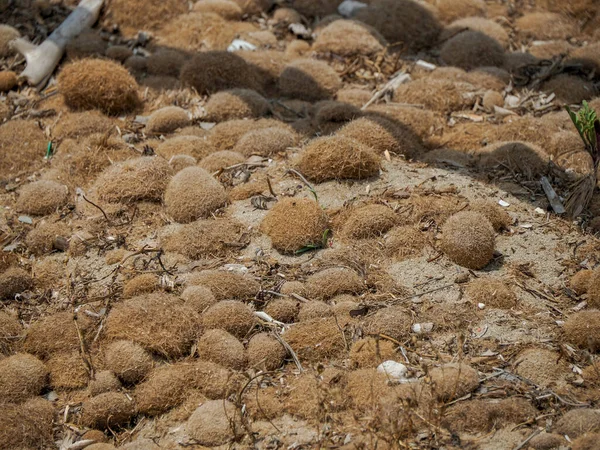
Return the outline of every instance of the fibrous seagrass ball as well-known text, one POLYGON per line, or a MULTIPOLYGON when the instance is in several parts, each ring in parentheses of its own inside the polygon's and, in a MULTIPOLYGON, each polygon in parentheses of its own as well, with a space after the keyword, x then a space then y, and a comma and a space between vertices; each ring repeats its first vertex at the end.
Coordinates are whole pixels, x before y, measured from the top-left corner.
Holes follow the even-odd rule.
POLYGON ((21 189, 16 205, 17 211, 28 214, 39 215, 44 215, 52 213, 58 208, 64 205, 68 199, 68 190, 67 186, 61 184, 53 181, 41 180, 26 185, 21 189))
POLYGON ((300 14, 309 18, 322 18, 337 13, 337 8, 341 2, 340 0, 322 0, 317 2, 310 0, 291 0, 291 7, 300 14))
POLYGON ((276 320, 285 323, 292 323, 296 321, 298 316, 300 305, 298 301, 292 298, 276 298, 268 303, 264 309, 264 311, 276 320))
POLYGON ((85 447, 89 450, 115 450, 117 449, 114 445, 107 443, 95 443, 85 447))
POLYGON ((6 92, 14 88, 18 83, 18 78, 16 73, 12 71, 0 71, 0 92, 6 92))
POLYGON ((84 59, 67 64, 62 70, 57 79, 59 90, 62 94, 67 105, 76 109, 98 109, 108 114, 119 114, 134 110, 140 103, 137 91, 138 86, 134 78, 119 64, 113 61, 96 59, 84 59))
POLYGON ((187 434, 201 445, 213 447, 222 445, 235 440, 242 430, 239 414, 233 404, 226 400, 213 400, 202 404, 190 417, 186 425, 187 434))
POLYGON ((255 91, 248 89, 233 89, 219 92, 212 95, 204 106, 206 113, 206 121, 213 122, 221 122, 235 119, 254 118, 266 115, 269 110, 269 105, 266 99, 255 91))
POLYGON ((587 293, 589 289, 592 278, 594 279, 594 288, 596 292, 593 292, 589 295, 596 297, 600 296, 600 277, 597 270, 593 271, 588 269, 584 269, 577 272, 570 280, 570 285, 577 295, 581 295, 587 293))
POLYGON ((310 246, 321 247, 328 224, 328 218, 317 202, 309 199, 282 198, 277 203, 266 215, 261 225, 261 230, 269 236, 274 248, 284 253, 294 253, 310 246))
POLYGON ((78 314, 76 319, 72 312, 65 311, 54 314, 48 315, 31 324, 27 330, 25 340, 23 344, 23 349, 28 352, 45 359, 50 357, 55 353, 78 350, 80 347, 80 341, 75 322, 77 319, 77 324, 85 343, 90 336, 90 332, 94 329, 94 321, 85 314, 78 314))
POLYGON ((70 352, 63 352, 55 354, 46 362, 46 366, 49 372, 49 385, 55 390, 69 390, 85 388, 88 385, 89 377, 88 369, 84 363, 79 351, 72 351, 70 352))
POLYGON ((184 85, 194 88, 200 94, 205 95, 228 89, 241 88, 252 89, 259 92, 261 85, 256 70, 242 58, 232 53, 224 51, 211 51, 198 53, 184 65, 181 71, 181 80, 184 85))
POLYGON ((300 309, 298 316, 299 321, 307 321, 313 319, 327 317, 331 316, 334 314, 331 306, 324 302, 315 300, 307 302, 301 304, 300 309))
POLYGON ((578 30, 576 22, 560 14, 548 12, 533 12, 524 15, 515 21, 515 27, 521 37, 525 39, 546 40, 558 39, 565 40, 577 34, 578 30))
POLYGON ((272 371, 277 369, 282 366, 287 355, 287 351, 282 344, 268 333, 263 332, 254 335, 250 340, 247 347, 248 363, 249 367, 257 370, 272 371))
POLYGON ((461 18, 479 16, 485 17, 487 10, 485 2, 482 0, 436 0, 434 3, 437 8, 440 19, 444 22, 449 23, 461 18))
POLYGON ((341 80, 337 73, 327 64, 321 61, 309 59, 298 59, 287 65, 281 74, 278 84, 281 94, 283 97, 297 98, 309 101, 315 101, 329 99, 341 88, 341 80))
POLYGON ((212 258, 232 254, 232 248, 230 243, 234 242, 239 243, 242 247, 249 243, 242 238, 246 228, 239 223, 228 219, 208 219, 206 220, 198 220, 188 224, 181 225, 174 231, 161 238, 163 248, 167 251, 179 253, 191 259, 200 259, 206 257, 212 258))
POLYGON ((213 173, 231 166, 245 162, 246 158, 241 154, 233 151, 225 150, 221 150, 213 153, 203 158, 197 165, 210 173, 213 173))
POLYGON ((479 385, 479 377, 477 371, 466 364, 462 363, 449 363, 442 366, 434 368, 428 373, 431 379, 433 391, 438 398, 443 401, 447 401, 456 398, 461 397, 475 390, 479 385))
POLYGON ((486 111, 492 112, 495 111, 495 107, 503 107, 504 103, 504 98, 499 92, 491 90, 487 90, 482 99, 482 105, 486 111))
POLYGON ((147 374, 153 367, 153 360, 151 356, 145 349, 135 342, 122 340, 111 343, 106 349, 105 354, 105 366, 122 380, 126 384, 135 384, 144 379, 147 374))
POLYGON ((344 236, 353 239, 365 239, 380 236, 384 234, 398 223, 398 218, 391 208, 383 205, 375 204, 360 207, 353 211, 345 222, 341 231, 344 236))
POLYGON ((587 408, 576 408, 570 410, 559 419, 558 420, 553 428, 554 431, 562 435, 566 435, 573 439, 591 432, 600 432, 600 410, 587 408))
POLYGON ((442 227, 441 249, 453 262, 464 267, 476 270, 481 269, 487 265, 493 257, 495 242, 495 236, 493 227, 487 218, 481 214, 476 212, 460 212, 450 217, 442 227))
POLYGON ((121 383, 120 382, 114 373, 108 370, 103 370, 95 373, 95 378, 89 382, 88 388, 91 396, 96 396, 102 393, 114 391, 118 391, 121 387, 121 383))
MULTIPOLYGON (((596 433, 588 432, 583 435, 572 441, 571 446, 571 450, 594 450, 597 446, 598 442, 600 438, 600 433, 596 433)), ((560 444, 564 442, 561 438, 560 444)))
POLYGON ((382 339, 378 339, 371 337, 367 337, 354 342, 350 350, 350 359, 354 367, 361 368, 375 368, 385 361, 394 360, 397 356, 396 345, 388 340, 382 339))
POLYGON ((468 299, 475 305, 482 303, 486 305, 486 307, 506 309, 513 308, 517 303, 517 298, 511 287, 501 280, 486 278, 479 278, 470 282, 465 293, 468 299))
POLYGON ((207 309, 218 302, 216 298, 208 287, 198 285, 190 285, 192 286, 187 286, 181 294, 181 298, 185 301, 186 304, 192 307, 199 313, 203 313, 207 309))
POLYGON ((302 296, 304 296, 306 292, 305 286, 302 282, 298 281, 287 281, 283 283, 280 289, 280 293, 286 295, 296 294, 302 296))
POLYGON ((197 162, 195 158, 189 155, 182 154, 184 155, 175 155, 169 158, 169 164, 173 170, 175 174, 184 169, 188 167, 195 166, 197 162))
POLYGON ((199 331, 198 326, 199 319, 197 312, 176 297, 160 293, 153 293, 127 300, 114 306, 111 310, 105 325, 105 338, 113 340, 129 340, 137 343, 147 350, 161 354, 169 358, 180 357, 188 352, 199 331))
POLYGON ((164 201, 167 212, 173 219, 180 223, 188 223, 200 218, 204 218, 208 217, 225 204, 227 200, 227 196, 222 185, 217 181, 206 171, 199 167, 188 167, 177 173, 170 181, 165 192, 164 201))
POLYGON ((480 17, 466 17, 452 22, 442 33, 440 37, 440 41, 445 41, 460 32, 468 30, 480 32, 499 42, 504 48, 507 48, 509 43, 509 36, 506 30, 499 24, 491 20, 480 17))
POLYGON ((257 320, 251 308, 242 302, 233 300, 223 300, 210 307, 202 314, 201 319, 202 324, 205 329, 221 329, 226 331, 239 339, 244 338, 247 334, 256 324, 257 320))
POLYGON ((84 136, 88 136, 97 133, 105 134, 114 128, 114 120, 99 112, 93 111, 88 111, 69 113, 62 116, 52 131, 54 136, 62 138, 76 138, 84 136))
POLYGON ((191 120, 187 112, 182 108, 175 106, 166 106, 152 113, 149 117, 146 127, 146 132, 153 134, 169 133, 173 132, 179 128, 182 128, 191 124, 191 120))
POLYGON ((306 361, 323 363, 323 361, 338 357, 346 350, 344 337, 340 331, 339 324, 334 317, 329 317, 325 318, 317 318, 293 324, 282 336, 302 361, 306 361))
POLYGON ((378 175, 380 168, 380 159, 371 148, 355 140, 341 136, 331 136, 314 139, 304 148, 297 163, 298 169, 309 179, 318 183, 330 180, 354 179, 359 180, 370 178, 378 175))
POLYGON ((273 127, 246 132, 234 147, 233 150, 247 157, 253 155, 257 155, 267 157, 283 152, 290 147, 295 147, 298 143, 299 137, 294 131, 279 127, 273 127))
POLYGON ((432 10, 422 3, 411 0, 375 0, 370 2, 369 7, 359 9, 354 17, 378 30, 387 40, 391 44, 398 45, 405 52, 417 52, 431 47, 436 44, 441 27, 432 10))
POLYGON ((235 299, 238 300, 249 300, 254 298, 260 290, 260 285, 253 277, 236 272, 225 270, 204 270, 193 274, 189 280, 189 284, 194 285, 201 285, 209 288, 215 297, 219 300, 235 299))
POLYGON ((215 13, 227 20, 235 21, 241 19, 243 14, 242 8, 234 0, 200 0, 195 3, 193 7, 193 11, 203 13, 215 13))
POLYGON ((385 39, 373 28, 360 22, 349 20, 337 20, 319 31, 318 35, 313 45, 313 50, 322 53, 332 53, 343 56, 362 55, 371 55, 381 52, 386 44, 385 39))
POLYGON ((26 401, 31 397, 39 395, 47 384, 48 371, 44 363, 34 356, 27 353, 18 353, 14 355, 0 360, 0 394, 4 402, 20 403, 26 401))
POLYGON ((33 287, 33 281, 30 274, 22 269, 15 267, 11 267, 0 274, 0 299, 13 299, 16 295, 33 287))
POLYGON ((166 159, 169 159, 177 155, 188 155, 198 160, 203 158, 216 151, 213 145, 205 138, 197 136, 185 135, 170 138, 160 143, 156 149, 156 153, 166 159))
POLYGON ((23 333, 23 328, 15 316, 6 311, 0 311, 0 355, 10 355, 19 347, 19 343, 21 336, 23 333))
POLYGON ((0 24, 0 57, 4 58, 13 54, 13 49, 9 46, 9 42, 20 37, 21 35, 19 31, 13 27, 9 25, 5 24, 0 24))
POLYGON ((136 158, 112 165, 99 175, 95 183, 98 196, 103 200, 110 202, 129 202, 142 200, 155 201, 161 200, 170 178, 172 171, 167 161, 159 157, 153 156, 136 158))
POLYGON ((441 49, 440 54, 441 59, 448 65, 459 67, 468 70, 484 66, 492 66, 501 67, 504 62, 504 49, 500 43, 487 35, 477 31, 464 31, 445 42, 441 49))
POLYGON ((404 340, 410 332, 411 320, 411 316, 403 309, 394 305, 393 307, 384 308, 378 311, 367 319, 365 325, 365 332, 370 335, 385 335, 400 341, 404 340))
POLYGON ((123 298, 129 298, 137 296, 146 293, 150 293, 159 288, 159 282, 158 277, 154 274, 150 273, 146 273, 134 277, 125 284, 123 290, 123 298))
POLYGON ((355 106, 333 100, 324 100, 315 104, 313 108, 314 120, 313 122, 320 131, 322 135, 328 135, 333 133, 346 123, 351 121, 361 116, 362 112, 355 106))
POLYGON ((480 213, 488 219, 496 231, 499 231, 503 229, 508 229, 513 222, 513 220, 510 215, 495 202, 490 200, 478 199, 470 202, 469 207, 470 210, 480 213))
POLYGON ((82 403, 82 407, 81 423, 85 426, 98 429, 106 429, 118 426, 126 425, 136 413, 135 403, 124 394, 113 392, 109 392, 100 394, 87 400, 82 403))
POLYGON ((282 7, 284 8, 277 8, 274 12, 272 18, 273 22, 277 24, 287 24, 287 25, 295 23, 300 23, 302 19, 298 11, 292 8, 282 7))
POLYGON ((5 449, 32 449, 51 448, 55 446, 53 439, 53 424, 55 416, 54 406, 50 402, 40 398, 34 398, 22 404, 3 403, 2 408, 2 424, 0 427, 0 441, 5 449))
POLYGON ((140 30, 152 30, 174 16, 187 12, 188 8, 187 4, 178 0, 112 0, 110 6, 109 14, 112 21, 120 26, 122 32, 127 35, 134 35, 140 30))
POLYGON ((342 267, 335 268, 335 267, 319 271, 308 278, 306 283, 307 295, 314 299, 329 299, 341 294, 358 294, 364 291, 366 287, 364 280, 353 270, 342 267))
POLYGON ((550 450, 555 448, 559 448, 564 441, 563 437, 555 433, 550 433, 544 431, 535 436, 530 440, 529 445, 535 450, 550 450))
POLYGON ((396 121, 389 120, 383 117, 373 115, 353 120, 339 130, 336 134, 340 136, 351 138, 371 147, 379 153, 382 154, 386 151, 393 154, 405 155, 409 157, 414 157, 424 152, 423 146, 420 140, 410 128, 396 121))
POLYGON ((565 74, 560 74, 544 82, 541 87, 541 90, 549 94, 554 93, 559 100, 568 104, 579 104, 585 100, 589 100, 597 95, 597 89, 593 83, 581 77, 565 74))
POLYGON ((239 119, 220 123, 214 126, 211 131, 209 141, 217 150, 223 150, 232 149, 243 135, 251 131, 266 128, 277 127, 287 129, 293 132, 293 128, 277 120, 264 118, 257 120, 239 119))
POLYGON ((572 343, 581 348, 594 352, 600 351, 600 310, 595 309, 591 309, 578 312, 572 315, 565 321, 564 328, 564 334, 567 341, 572 343))
POLYGON ((548 387, 564 384, 566 377, 570 371, 568 363, 562 357, 560 353, 546 348, 529 348, 520 353, 517 357, 515 363, 515 373, 540 386, 548 387))
POLYGON ((243 344, 233 335, 222 329, 212 329, 206 331, 199 340, 197 344, 197 352, 200 359, 217 363, 227 368, 239 371, 244 370, 247 364, 247 356, 243 344))

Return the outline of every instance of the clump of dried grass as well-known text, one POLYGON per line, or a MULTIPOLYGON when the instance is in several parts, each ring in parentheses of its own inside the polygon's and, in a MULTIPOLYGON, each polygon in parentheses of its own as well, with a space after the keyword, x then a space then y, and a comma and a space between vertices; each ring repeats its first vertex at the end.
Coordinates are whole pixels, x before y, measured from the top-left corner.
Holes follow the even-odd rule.
POLYGON ((559 353, 549 349, 543 348, 529 348, 518 354, 515 361, 515 373, 527 379, 540 386, 548 387, 561 385, 566 376, 570 371, 569 366, 559 353))
POLYGON ((300 305, 298 301, 292 298, 277 298, 272 300, 265 306, 264 311, 276 320, 285 323, 292 323, 296 321, 299 313, 300 305))
POLYGON ((280 342, 269 334, 262 332, 254 335, 250 340, 247 347, 248 362, 248 366, 254 369, 268 371, 274 371, 282 366, 287 355, 287 351, 280 342))
POLYGON ((187 135, 183 135, 170 138, 160 143, 156 149, 157 154, 168 160, 173 157, 179 155, 189 155, 196 159, 201 159, 216 151, 216 149, 210 144, 208 140, 202 137, 187 135))
POLYGON ((26 184, 20 191, 16 206, 17 211, 28 214, 39 215, 44 215, 52 213, 58 208, 64 205, 68 199, 68 188, 64 185, 53 181, 41 180, 26 184))
POLYGON ((322 135, 332 134, 345 124, 361 116, 362 112, 356 107, 352 105, 333 100, 324 100, 315 104, 313 108, 314 120, 314 124, 320 131, 322 135))
POLYGON ((15 28, 7 24, 2 24, 0 27, 0 57, 6 57, 12 55, 15 51, 7 44, 11 41, 20 37, 21 35, 19 31, 15 28))
POLYGON ((118 376, 120 380, 127 384, 135 384, 143 380, 153 367, 154 363, 152 356, 140 345, 132 341, 120 340, 109 344, 105 351, 105 366, 118 376))
POLYGON ((233 150, 247 157, 253 155, 257 155, 267 157, 273 156, 279 153, 284 153, 286 149, 297 146, 300 137, 295 133, 285 128, 277 127, 272 127, 246 132, 234 147, 233 150))
POLYGON ((298 169, 309 179, 319 183, 330 180, 354 179, 359 180, 370 178, 379 175, 380 160, 371 148, 353 139, 340 136, 333 136, 314 139, 304 148, 297 163, 298 169))
POLYGON ((336 20, 321 30, 319 32, 312 47, 314 51, 322 53, 332 53, 343 56, 362 55, 372 55, 382 51, 387 43, 377 30, 369 26, 356 21, 348 20, 336 20))
POLYGON ((440 19, 444 22, 449 23, 461 18, 479 16, 486 17, 487 9, 485 2, 482 0, 439 0, 435 2, 440 19))
POLYGON ((136 414, 136 407, 134 402, 127 397, 124 393, 109 392, 98 395, 87 400, 82 403, 81 422, 84 426, 100 429, 108 429, 113 427, 126 425, 136 414))
POLYGON ((89 382, 88 387, 89 392, 91 396, 96 396, 103 393, 108 392, 116 392, 122 387, 120 382, 113 372, 107 370, 103 370, 95 373, 95 378, 89 382))
POLYGON ((313 247, 318 248, 322 246, 328 223, 328 219, 325 213, 315 201, 309 199, 283 198, 269 211, 261 224, 261 230, 270 237, 274 248, 284 253, 294 253, 305 248, 313 247))
POLYGON ((108 44, 95 30, 85 30, 73 39, 68 42, 65 49, 67 60, 71 61, 84 58, 100 58, 104 56, 107 49, 108 44))
POLYGON ((461 212, 454 215, 448 219, 442 228, 441 249, 455 263, 471 269, 478 270, 486 266, 491 260, 493 256, 495 244, 495 239, 494 230, 491 224, 487 218, 481 214, 476 212, 461 212))
POLYGON ((398 218, 394 212, 388 206, 376 204, 371 204, 360 207, 351 212, 342 227, 341 232, 342 235, 351 239, 366 239, 380 236, 384 234, 398 223, 398 218))
POLYGON ((258 120, 239 119, 220 123, 212 128, 209 139, 210 143, 218 150, 225 150, 232 149, 241 138, 248 132, 261 129, 276 127, 282 128, 293 132, 293 128, 279 121, 272 119, 267 119, 263 118, 258 120))
POLYGON ((97 111, 85 111, 81 112, 70 113, 63 115, 52 130, 53 135, 60 138, 77 138, 90 135, 96 133, 108 133, 114 126, 114 121, 97 111))
POLYGON ((350 352, 350 359, 353 366, 357 368, 375 368, 385 361, 389 360, 393 360, 397 357, 396 346, 395 344, 387 340, 370 337, 357 340, 353 343, 350 352))
POLYGON ((107 319, 105 327, 105 338, 112 340, 128 340, 137 343, 147 350, 163 355, 168 358, 176 358, 187 354, 194 340, 199 333, 199 320, 198 313, 178 298, 167 294, 159 293, 155 293, 133 298, 115 305, 112 309, 107 319))
POLYGON ((170 18, 187 11, 188 7, 185 3, 177 0, 132 0, 112 0, 109 13, 111 18, 118 24, 123 27, 126 34, 133 34, 142 29, 154 29, 170 18))
POLYGON ((490 200, 479 199, 469 203, 469 210, 477 212, 485 216, 490 222, 494 228, 495 231, 499 231, 504 229, 508 229, 513 222, 513 220, 510 215, 495 202, 490 200))
POLYGON ((320 271, 310 276, 307 280, 306 285, 307 295, 314 299, 330 299, 341 294, 358 294, 362 292, 366 289, 366 285, 363 279, 353 270, 341 266, 336 268, 331 268, 320 271))
POLYGON ((324 302, 320 301, 309 301, 309 302, 301 304, 300 309, 298 316, 299 321, 307 321, 313 319, 328 317, 333 315, 333 312, 331 306, 324 302))
MULTIPOLYGON (((595 289, 598 289, 598 282, 600 282, 600 278, 597 272, 588 269, 584 269, 579 271, 571 277, 569 284, 578 296, 587 293, 592 279, 594 279, 594 285, 595 289)), ((593 297, 598 294, 592 293, 593 297)), ((595 303, 600 304, 596 300, 595 303)))
POLYGON ((486 278, 479 278, 470 282, 466 289, 465 293, 468 299, 475 305, 482 303, 488 307, 506 309, 511 309, 517 305, 517 298, 513 290, 508 284, 501 280, 486 278))
POLYGON ((384 237, 385 247, 385 252, 396 260, 400 261, 417 257, 421 255, 429 240, 427 234, 423 232, 417 227, 413 225, 406 225, 397 227, 391 229, 384 237))
POLYGON ((504 60, 504 50, 501 44, 493 38, 485 34, 478 31, 464 31, 445 42, 440 51, 440 57, 446 64, 459 67, 468 70, 484 66, 491 66, 502 67, 504 60))
POLYGON ((478 166, 484 170, 489 170, 498 167, 514 171, 523 175, 529 179, 537 179, 548 171, 548 167, 549 157, 541 148, 536 145, 524 142, 497 142, 482 148, 476 155, 479 157, 478 166))
POLYGON ((14 315, 6 311, 0 311, 0 355, 10 355, 18 349, 20 345, 20 340, 23 333, 23 328, 21 324, 14 315))
POLYGON ((381 309, 365 320, 364 330, 367 335, 375 336, 386 336, 399 341, 404 340, 408 335, 410 331, 411 321, 411 316, 402 308, 395 306, 381 309))
POLYGON ((505 48, 507 48, 509 43, 509 36, 506 30, 499 24, 492 20, 481 17, 471 17, 473 16, 459 19, 452 22, 445 28, 440 37, 440 41, 444 42, 453 36, 463 31, 467 30, 480 32, 495 40, 505 48))
POLYGON ((419 105, 423 105, 428 110, 445 113, 462 110, 469 106, 471 101, 468 97, 463 94, 473 88, 470 84, 443 80, 422 78, 401 85, 394 90, 393 100, 396 102, 419 105))
POLYGON ((595 433, 600 432, 600 411, 588 408, 575 408, 577 409, 572 409, 566 413, 558 420, 553 428, 554 431, 562 435, 566 435, 573 439, 590 432, 595 433))
POLYGON ((210 216, 219 208, 225 205, 227 198, 224 188, 207 172, 201 168, 197 167, 188 167, 177 173, 171 180, 165 192, 164 201, 166 208, 168 214, 180 223, 188 223, 200 218, 206 218, 210 216))
POLYGON ((158 157, 141 157, 114 164, 99 175, 94 185, 100 199, 110 202, 130 202, 142 200, 159 201, 168 184, 172 170, 165 159, 158 157))
POLYGON ((319 363, 337 358, 343 355, 346 350, 344 332, 341 328, 333 316, 326 318, 318 318, 305 321, 295 324, 288 329, 283 336, 286 342, 290 345, 301 361, 305 361, 319 363))
POLYGON ((144 274, 138 275, 131 279, 124 285, 123 292, 123 298, 131 298, 143 294, 152 292, 158 289, 159 287, 158 277, 154 274, 150 273, 146 273, 144 274))
POLYGON ((201 285, 206 287, 210 290, 217 300, 235 299, 240 300, 248 300, 254 298, 260 290, 260 285, 253 277, 231 271, 223 270, 206 270, 192 274, 187 283, 193 285, 201 285))
POLYGON ((576 345, 581 348, 587 349, 593 352, 600 350, 600 311, 596 309, 591 309, 578 312, 570 316, 565 322, 563 332, 567 341, 576 345))
POLYGON ((242 343, 233 335, 222 329, 210 329, 204 333, 197 343, 197 352, 200 359, 220 364, 226 368, 233 370, 241 371, 245 369, 248 361, 245 349, 242 343))
POLYGON ((11 403, 21 403, 32 397, 39 395, 46 386, 48 377, 48 370, 42 361, 30 354, 24 353, 19 353, 0 360, 0 394, 4 402, 11 403))
POLYGON ((49 402, 41 398, 34 398, 20 405, 6 402, 2 406, 2 423, 0 426, 0 442, 8 449, 50 448, 54 445, 53 438, 53 424, 55 415, 54 406, 49 402))
POLYGON ((564 73, 555 76, 541 85, 541 90, 549 94, 554 93, 559 100, 567 104, 580 104, 585 100, 589 100, 597 95, 598 91, 593 83, 581 77, 565 74, 564 73))
POLYGON ((234 0, 202 0, 195 3, 193 7, 193 11, 201 13, 216 13, 224 19, 233 21, 242 19, 243 10, 234 0))
POLYGON ((67 105, 76 109, 98 109, 108 114, 118 114, 132 111, 140 105, 140 100, 137 92, 138 86, 134 78, 119 64, 109 60, 91 59, 83 59, 64 66, 57 79, 59 90, 62 94, 67 105))
POLYGON ((566 16, 550 12, 532 12, 523 15, 515 21, 515 26, 521 39, 546 40, 558 39, 565 40, 575 35, 578 31, 576 23, 566 16))
POLYGON ((209 288, 199 285, 190 285, 192 286, 187 286, 181 294, 181 298, 185 301, 185 303, 193 308, 199 313, 203 313, 208 308, 217 303, 217 300, 209 288))
POLYGON ((56 390, 69 390, 85 388, 88 384, 89 378, 89 373, 79 351, 72 351, 70 352, 56 353, 47 361, 46 366, 49 372, 49 385, 56 390))
POLYGON ((156 32, 157 42, 164 46, 189 51, 225 51, 236 35, 249 28, 254 30, 254 25, 247 22, 229 22, 217 14, 208 12, 204 13, 190 12, 170 19, 156 32))
POLYGON ((223 330, 240 339, 244 338, 252 329, 257 324, 257 320, 252 309, 248 306, 240 301, 230 300, 223 300, 210 307, 202 314, 201 321, 204 328, 208 330, 215 329, 223 330))

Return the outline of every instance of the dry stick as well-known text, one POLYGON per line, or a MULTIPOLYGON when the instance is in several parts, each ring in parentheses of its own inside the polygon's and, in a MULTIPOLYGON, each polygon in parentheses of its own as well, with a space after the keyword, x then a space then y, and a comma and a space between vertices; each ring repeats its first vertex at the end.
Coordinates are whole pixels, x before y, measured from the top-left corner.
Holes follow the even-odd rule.
POLYGON ((273 333, 275 337, 285 348, 291 356, 299 371, 303 374, 304 370, 296 354, 292 348, 281 336, 276 330, 272 330, 273 333))
POLYGON ((520 450, 526 446, 529 441, 539 434, 542 430, 538 428, 522 442, 513 450, 520 450))
POLYGON ((81 357, 88 373, 89 379, 92 380, 95 378, 94 370, 93 366, 91 362, 91 358, 87 354, 87 350, 85 345, 83 336, 78 324, 77 319, 77 313, 73 313, 73 319, 74 323, 77 333, 79 341, 81 357))
POLYGON ((318 200, 318 198, 316 192, 314 188, 306 179, 301 173, 294 169, 289 169, 288 168, 287 173, 292 173, 299 177, 301 180, 309 189, 313 194, 316 200, 318 200))
POLYGON ((83 193, 82 191, 80 194, 83 199, 90 204, 100 210, 103 215, 109 224, 112 224, 112 222, 109 218, 105 212, 100 206, 88 199, 86 197, 83 193))
POLYGON ((367 108, 376 101, 381 98, 389 91, 394 90, 399 86, 404 83, 410 81, 411 78, 409 74, 405 73, 404 71, 400 71, 381 89, 375 93, 367 103, 361 107, 361 110, 365 110, 367 108))
POLYGON ((268 186, 270 192, 273 197, 277 198, 277 194, 274 192, 269 176, 266 177, 266 178, 268 186))

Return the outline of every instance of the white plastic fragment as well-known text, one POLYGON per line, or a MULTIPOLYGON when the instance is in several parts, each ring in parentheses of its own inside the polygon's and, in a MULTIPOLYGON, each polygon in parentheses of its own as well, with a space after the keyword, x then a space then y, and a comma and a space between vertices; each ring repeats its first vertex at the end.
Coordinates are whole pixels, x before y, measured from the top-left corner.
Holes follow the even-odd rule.
POLYGON ((486 305, 483 303, 478 303, 477 306, 478 308, 483 310, 484 309, 486 305))
POLYGON ((422 68, 426 70, 432 71, 436 69, 437 67, 436 65, 423 60, 419 60, 414 64, 417 66, 422 68))
POLYGON ((509 207, 510 205, 511 204, 507 202, 502 199, 501 198, 498 202, 499 205, 503 207, 509 207))
POLYGON ((417 323, 412 326, 412 331, 417 334, 424 334, 428 333, 432 331, 434 327, 434 324, 430 322, 426 323, 417 323))
POLYGON ((262 311, 255 311, 254 314, 261 319, 267 322, 273 323, 278 325, 281 326, 285 326, 285 324, 274 319, 269 315, 266 313, 262 311))
POLYGON ((388 360, 381 363, 377 368, 377 372, 384 373, 391 379, 402 382, 407 380, 408 368, 403 364, 392 360, 388 360))
POLYGON ((543 209, 539 207, 536 207, 534 211, 538 214, 543 215, 547 214, 545 213, 547 212, 543 209))
POLYGON ((234 39, 227 49, 228 52, 233 52, 241 50, 248 50, 253 51, 257 49, 257 47, 253 44, 244 40, 240 39, 234 39))
POLYGON ((354 0, 344 0, 338 7, 338 11, 340 15, 347 18, 352 17, 357 10, 367 7, 368 5, 362 2, 354 0))

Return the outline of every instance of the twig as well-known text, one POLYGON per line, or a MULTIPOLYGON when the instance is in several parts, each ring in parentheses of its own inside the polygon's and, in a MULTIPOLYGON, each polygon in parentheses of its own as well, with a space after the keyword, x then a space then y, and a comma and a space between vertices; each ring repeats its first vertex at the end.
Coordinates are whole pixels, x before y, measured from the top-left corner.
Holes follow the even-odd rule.
POLYGON ((361 107, 361 110, 365 110, 367 108, 372 104, 384 96, 387 92, 392 91, 402 84, 411 80, 411 76, 403 71, 401 71, 389 80, 383 88, 375 92, 375 93, 368 102, 361 107))
POLYGON ((318 203, 318 197, 314 188, 306 179, 301 173, 294 169, 289 169, 288 168, 287 173, 292 173, 299 177, 301 180, 308 188, 311 192, 315 198, 315 199, 318 203))
POLYGON ((87 198, 83 192, 84 191, 78 191, 79 195, 88 203, 100 210, 103 215, 108 223, 111 224, 112 224, 112 222, 109 218, 105 212, 100 206, 88 199, 87 198))
POLYGON ((276 330, 272 330, 272 332, 276 339, 281 343, 291 356, 298 369, 301 373, 305 371, 304 370, 296 354, 289 344, 286 342, 276 330))
POLYGON ((267 176, 266 179, 268 186, 270 194, 274 197, 277 198, 277 194, 274 192, 270 179, 271 178, 267 176))
POLYGON ((77 333, 79 341, 81 357, 88 373, 89 379, 92 380, 95 378, 93 366, 89 357, 87 354, 87 350, 82 333, 77 321, 77 314, 75 311, 73 315, 73 320, 77 333))
POLYGON ((342 337, 346 351, 349 352, 350 350, 345 334, 338 322, 337 316, 334 315, 334 318, 336 325, 342 336, 342 337))
POLYGON ((526 446, 529 441, 539 434, 542 430, 538 428, 539 429, 534 430, 534 432, 528 436, 525 440, 518 445, 514 450, 520 450, 526 446))

